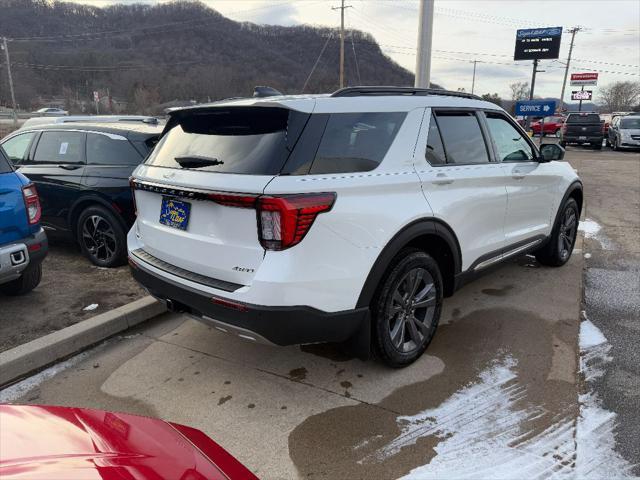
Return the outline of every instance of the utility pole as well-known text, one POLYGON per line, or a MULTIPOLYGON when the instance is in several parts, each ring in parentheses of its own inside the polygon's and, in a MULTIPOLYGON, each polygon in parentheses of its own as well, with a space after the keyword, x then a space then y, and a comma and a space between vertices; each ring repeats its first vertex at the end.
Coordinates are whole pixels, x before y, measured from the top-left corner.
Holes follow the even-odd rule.
POLYGON ((431 56, 434 12, 434 0, 420 0, 419 20, 415 81, 414 86, 421 88, 428 88, 430 84, 431 56))
POLYGON ((475 85, 476 72, 476 68, 477 60, 474 60, 473 63, 473 75, 471 92, 473 95, 474 91, 475 85))
POLYGON ((564 76, 562 87, 562 92, 560 98, 560 113, 564 108, 564 99, 566 84, 567 79, 569 70, 573 47, 576 33, 582 30, 582 28, 578 26, 569 30, 572 35, 570 45, 564 76))
POLYGON ((13 84, 9 51, 6 37, 3 37, 3 48, 5 52, 6 63, 7 69, 10 92, 12 103, 13 114, 14 126, 17 126, 18 122, 14 89, 13 84))
POLYGON ((350 6, 345 6, 345 0, 341 0, 341 7, 332 7, 333 10, 341 10, 341 15, 340 38, 340 67, 339 80, 340 88, 344 88, 344 57, 345 59, 344 50, 344 42, 345 38, 344 25, 344 12, 346 8, 353 8, 350 6))

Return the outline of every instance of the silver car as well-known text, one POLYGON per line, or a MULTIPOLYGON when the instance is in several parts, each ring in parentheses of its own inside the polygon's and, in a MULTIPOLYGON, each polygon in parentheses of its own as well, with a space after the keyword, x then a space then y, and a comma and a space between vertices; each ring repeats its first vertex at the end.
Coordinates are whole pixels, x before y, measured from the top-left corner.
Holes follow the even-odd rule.
POLYGON ((616 150, 626 148, 640 148, 640 115, 633 114, 635 115, 616 116, 612 121, 609 128, 607 142, 613 150, 616 150))

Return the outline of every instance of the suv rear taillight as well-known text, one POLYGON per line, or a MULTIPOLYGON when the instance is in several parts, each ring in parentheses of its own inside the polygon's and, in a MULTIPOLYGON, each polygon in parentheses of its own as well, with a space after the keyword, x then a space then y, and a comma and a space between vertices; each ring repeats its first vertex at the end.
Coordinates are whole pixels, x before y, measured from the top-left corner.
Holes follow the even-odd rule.
POLYGON ((22 187, 22 191, 26 209, 27 214, 28 222, 31 225, 37 224, 40 220, 42 211, 40 201, 37 192, 36 188, 33 184, 29 184, 22 187))
POLYGON ((274 196, 262 196, 257 199, 256 205, 258 220, 259 238, 263 247, 268 250, 283 250, 298 244, 308 232, 318 214, 329 211, 332 207, 336 197, 336 193, 322 193, 318 194, 309 194, 274 196))

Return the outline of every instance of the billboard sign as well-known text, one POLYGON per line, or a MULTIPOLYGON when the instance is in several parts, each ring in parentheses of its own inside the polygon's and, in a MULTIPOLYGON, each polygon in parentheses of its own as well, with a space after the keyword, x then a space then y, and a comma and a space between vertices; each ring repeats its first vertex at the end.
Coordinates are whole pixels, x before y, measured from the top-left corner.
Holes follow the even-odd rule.
POLYGON ((570 79, 570 86, 593 86, 597 85, 598 77, 598 73, 594 72, 587 73, 572 73, 570 79))
POLYGON ((558 59, 560 47, 562 31, 562 27, 547 27, 549 28, 526 29, 521 29, 517 30, 514 56, 514 60, 558 59))
POLYGON ((530 100, 526 101, 518 101, 515 105, 515 115, 527 117, 528 116, 542 117, 547 116, 553 116, 556 108, 556 102, 551 100, 530 100))
POLYGON ((590 90, 580 90, 576 91, 572 91, 571 98, 573 100, 577 101, 592 100, 592 91, 590 90))

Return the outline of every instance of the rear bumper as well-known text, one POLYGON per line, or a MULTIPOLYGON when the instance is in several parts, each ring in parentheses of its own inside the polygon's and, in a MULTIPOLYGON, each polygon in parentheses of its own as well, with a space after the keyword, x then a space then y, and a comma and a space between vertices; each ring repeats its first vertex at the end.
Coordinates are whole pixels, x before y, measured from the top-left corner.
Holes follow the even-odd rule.
POLYGON ((568 136, 566 135, 562 137, 562 141, 569 143, 601 143, 604 139, 604 135, 589 135, 581 136, 575 135, 568 136), (581 139, 580 137, 586 137, 581 139))
POLYGON ((351 338, 368 319, 368 308, 363 308, 338 312, 326 312, 307 306, 292 306, 280 307, 231 302, 224 298, 215 296, 157 275, 145 267, 139 258, 130 258, 132 276, 154 296, 168 303, 174 309, 191 315, 201 321, 229 333, 234 333, 244 338, 257 341, 264 341, 282 346, 289 345, 325 342, 342 342, 351 338), (218 299, 222 304, 213 302, 218 299))
POLYGON ((48 241, 44 231, 41 227, 40 230, 33 235, 19 241, 6 245, 0 246, 0 283, 5 283, 17 279, 28 267, 37 265, 43 261, 48 251, 48 241))

